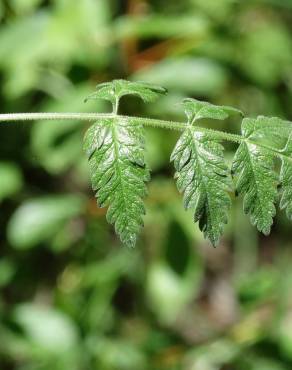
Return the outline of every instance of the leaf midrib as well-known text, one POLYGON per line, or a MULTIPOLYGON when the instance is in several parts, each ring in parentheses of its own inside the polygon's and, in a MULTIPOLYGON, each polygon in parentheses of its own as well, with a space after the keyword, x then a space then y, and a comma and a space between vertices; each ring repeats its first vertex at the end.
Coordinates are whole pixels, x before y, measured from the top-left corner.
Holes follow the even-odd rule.
POLYGON ((259 197, 260 193, 258 190, 258 181, 254 167, 252 158, 250 152, 249 147, 247 142, 242 143, 246 146, 246 149, 248 154, 248 158, 254 179, 255 179, 256 190, 257 198, 261 201, 259 201, 261 212, 262 218, 264 214, 262 203, 262 198, 260 195, 259 197))
POLYGON ((112 131, 114 146, 114 151, 116 160, 115 161, 115 166, 117 170, 119 179, 120 180, 122 197, 123 201, 124 207, 123 211, 125 212, 127 216, 127 220, 129 219, 128 210, 128 209, 126 206, 125 196, 124 189, 124 184, 123 177, 121 173, 120 163, 119 146, 117 135, 116 120, 113 120, 112 127, 111 126, 112 131))
MULTIPOLYGON (((189 130, 191 137, 193 145, 193 147, 195 150, 196 155, 198 163, 198 166, 200 170, 200 174, 203 184, 204 192, 205 192, 208 205, 207 210, 208 217, 210 218, 212 227, 211 228, 213 231, 213 218, 210 212, 210 202, 209 195, 207 189, 207 188, 203 174, 201 161, 201 157, 198 150, 197 146, 197 142, 194 136, 192 131, 192 127, 189 127, 189 130)), ((213 239, 212 242, 214 242, 213 239)))

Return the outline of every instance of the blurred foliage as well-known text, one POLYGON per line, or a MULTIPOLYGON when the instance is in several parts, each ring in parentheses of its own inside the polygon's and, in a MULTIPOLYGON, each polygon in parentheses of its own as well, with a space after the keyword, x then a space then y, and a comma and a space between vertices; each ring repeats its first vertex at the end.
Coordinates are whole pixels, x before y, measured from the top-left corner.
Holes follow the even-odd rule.
MULTIPOLYGON (((270 237, 260 237, 241 211, 242 202, 235 200, 225 238, 216 250, 203 240, 190 215, 181 208, 180 199, 170 175, 169 155, 179 133, 147 128, 148 161, 153 171, 146 204, 148 211, 141 240, 134 252, 122 248, 105 220, 105 212, 97 207, 88 180, 88 169, 81 145, 86 127, 78 122, 38 122, 0 125, 0 370, 147 370, 288 370, 292 368, 292 278, 291 227, 282 214, 278 215, 270 237)), ((83 100, 97 83, 116 78, 126 78, 163 84, 171 93, 157 102, 145 107, 135 98, 124 101, 123 113, 180 119, 182 112, 177 104, 182 97, 205 98, 213 103, 235 106, 253 116, 258 114, 275 115, 292 120, 292 4, 291 0, 54 0, 0 0, 0 46, 1 112, 17 111, 107 111, 108 106, 92 101, 85 105, 83 100)), ((240 129, 231 120, 225 123, 207 122, 209 126, 236 132, 240 129)), ((226 158, 234 147, 226 145, 226 158)))

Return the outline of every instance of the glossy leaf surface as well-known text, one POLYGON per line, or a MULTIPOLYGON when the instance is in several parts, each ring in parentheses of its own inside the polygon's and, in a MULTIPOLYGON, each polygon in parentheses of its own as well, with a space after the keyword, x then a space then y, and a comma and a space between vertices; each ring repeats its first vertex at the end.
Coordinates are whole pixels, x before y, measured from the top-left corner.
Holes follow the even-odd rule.
MULTIPOLYGON (((244 196, 243 203, 244 212, 250 215, 252 224, 257 226, 258 230, 267 235, 270 233, 271 226, 273 222, 273 218, 276 213, 275 203, 277 196, 276 186, 277 186, 278 177, 274 170, 274 157, 271 151, 262 146, 257 145, 249 141, 253 136, 257 134, 258 125, 263 125, 260 120, 244 119, 242 126, 242 133, 246 139, 242 142, 236 152, 232 166, 232 171, 235 175, 237 179, 236 186, 237 193, 244 196)), ((270 123, 268 120, 267 130, 270 123)), ((266 130, 262 129, 263 133, 266 130)))
POLYGON ((146 194, 146 187, 144 182, 149 180, 150 175, 144 160, 144 140, 143 129, 141 125, 135 124, 129 119, 119 117, 102 120, 90 127, 85 136, 84 143, 84 147, 87 153, 89 160, 92 185, 95 192, 100 207, 108 207, 107 214, 107 220, 113 224, 123 243, 130 247, 135 246, 137 235, 143 223, 142 216, 145 212, 144 205, 142 199, 146 194))
POLYGON ((279 145, 283 147, 283 143, 286 144, 292 127, 291 122, 283 120, 279 118, 275 117, 270 117, 260 116, 256 118, 245 118, 242 123, 242 132, 245 137, 257 142, 261 140, 270 144, 274 146, 279 146, 279 145))
POLYGON ((228 213, 231 203, 228 193, 231 187, 231 182, 228 169, 224 161, 223 152, 223 147, 217 142, 212 140, 208 135, 196 132, 191 126, 182 134, 171 156, 171 161, 174 161, 176 171, 177 184, 179 191, 184 193, 184 205, 186 209, 190 208, 194 210, 194 222, 199 221, 199 227, 215 247, 218 243, 219 239, 223 232, 223 226, 227 223, 228 213))

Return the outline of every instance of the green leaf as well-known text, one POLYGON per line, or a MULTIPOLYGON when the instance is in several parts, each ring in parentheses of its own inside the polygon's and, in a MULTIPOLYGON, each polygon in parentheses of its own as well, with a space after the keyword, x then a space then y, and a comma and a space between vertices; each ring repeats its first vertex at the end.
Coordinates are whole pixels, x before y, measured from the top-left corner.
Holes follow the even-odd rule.
POLYGON ((243 141, 240 145, 235 155, 232 167, 232 172, 237 176, 236 191, 239 195, 244 195, 243 205, 245 214, 250 214, 252 224, 257 226, 258 230, 266 235, 270 234, 270 230, 276 211, 274 204, 277 196, 276 186, 277 184, 277 175, 274 171, 274 159, 272 154, 267 150, 247 141, 243 141))
POLYGON ((282 164, 280 174, 280 179, 282 187, 282 195, 280 203, 280 209, 286 209, 286 214, 289 219, 292 220, 292 136, 291 133, 286 145, 282 152, 283 153, 282 158, 282 164))
POLYGON ((84 198, 76 195, 57 195, 53 196, 49 196, 32 199, 22 203, 12 216, 9 221, 7 232, 8 232, 8 240, 14 248, 21 249, 27 249, 32 248, 44 241, 54 238, 59 231, 63 229, 68 222, 82 213, 84 208, 84 198))
POLYGON ((231 201, 228 192, 232 185, 227 166, 224 162, 223 151, 223 147, 217 142, 212 140, 209 135, 195 131, 193 127, 189 126, 187 130, 181 136, 170 158, 174 163, 176 170, 177 185, 180 192, 184 192, 184 205, 186 209, 194 209, 194 222, 199 221, 199 227, 204 232, 204 236, 208 238, 215 247, 218 243, 223 232, 223 228, 228 219, 228 211, 231 205, 231 201))
POLYGON ((208 19, 200 14, 182 14, 178 17, 175 15, 160 15, 153 13, 146 16, 143 15, 139 16, 138 14, 134 17, 130 15, 121 17, 112 25, 116 37, 118 41, 133 38, 146 39, 153 38, 160 39, 177 37, 178 34, 181 37, 195 37, 200 38, 205 36, 209 26, 208 19))
POLYGON ((147 192, 144 182, 149 180, 150 176, 149 171, 145 164, 144 157, 144 134, 142 126, 128 118, 115 117, 101 120, 89 128, 85 136, 84 143, 84 147, 89 158, 92 185, 97 197, 100 207, 109 206, 107 213, 107 219, 110 223, 115 224, 115 230, 120 235, 121 241, 130 247, 134 247, 136 242, 137 235, 143 223, 142 215, 146 212, 141 198, 145 196, 147 192))
POLYGON ((267 141, 274 145, 280 145, 286 143, 292 128, 291 122, 283 120, 279 118, 275 117, 270 117, 260 116, 256 118, 245 118, 242 123, 242 132, 246 138, 252 139, 254 142, 259 140, 263 141, 267 141))
POLYGON ((113 105, 117 101, 122 97, 126 95, 135 95, 139 97, 146 102, 151 102, 155 100, 159 95, 167 93, 167 90, 159 86, 152 84, 144 82, 132 82, 120 79, 118 80, 114 80, 111 82, 107 82, 96 85, 96 91, 87 97, 85 100, 86 101, 90 99, 104 99, 110 101, 113 105))
POLYGON ((4 162, 0 162, 0 180, 1 178, 0 187, 0 202, 4 199, 13 195, 18 192, 21 188, 23 184, 22 174, 21 173, 18 167, 12 163, 4 162))
POLYGON ((205 57, 183 56, 179 58, 171 57, 167 58, 147 66, 147 68, 143 68, 136 71, 131 78, 137 81, 145 81, 161 85, 173 90, 177 94, 173 95, 172 93, 169 95, 176 96, 178 93, 181 97, 188 95, 193 96, 216 97, 226 86, 228 79, 228 73, 221 64, 205 57))
POLYGON ((2 288, 10 283, 14 276, 16 272, 16 267, 13 260, 12 260, 8 258, 4 258, 2 257, 0 261, 0 288, 2 288))
POLYGON ((252 224, 257 226, 258 230, 266 235, 270 234, 270 231, 276 211, 274 204, 277 196, 276 186, 278 181, 278 177, 274 170, 274 159, 272 151, 248 141, 250 139, 254 140, 269 137, 273 141, 277 141, 281 135, 287 135, 287 131, 290 127, 288 122, 275 118, 269 118, 260 116, 256 119, 247 118, 242 121, 242 133, 246 140, 241 143, 235 155, 232 167, 232 171, 237 177, 236 190, 238 194, 244 195, 244 212, 250 215, 252 224))
POLYGON ((17 13, 21 14, 29 12, 38 7, 41 2, 41 0, 12 0, 11 2, 11 6, 17 13))
POLYGON ((63 313, 52 308, 35 304, 26 303, 26 304, 17 305, 12 314, 14 321, 20 326, 23 331, 23 335, 30 340, 31 344, 48 352, 52 355, 56 354, 64 356, 66 352, 76 348, 78 341, 78 332, 74 322, 67 316, 63 313))
POLYGON ((241 111, 232 107, 226 106, 220 106, 214 105, 210 103, 189 98, 185 98, 182 103, 189 122, 192 123, 199 119, 208 118, 212 119, 223 120, 227 118, 233 114, 237 114, 244 115, 241 111))

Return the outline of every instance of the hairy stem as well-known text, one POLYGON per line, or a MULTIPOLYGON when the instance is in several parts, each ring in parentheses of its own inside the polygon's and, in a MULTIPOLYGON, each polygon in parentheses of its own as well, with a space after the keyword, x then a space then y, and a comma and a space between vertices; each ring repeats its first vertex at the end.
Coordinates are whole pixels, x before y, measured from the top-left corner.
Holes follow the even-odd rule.
MULTIPOLYGON (((150 118, 132 117, 131 116, 132 120, 136 121, 145 126, 151 126, 161 128, 173 129, 182 131, 186 129, 188 125, 187 123, 172 121, 154 119, 150 118)), ((221 131, 206 128, 197 126, 193 126, 194 130, 201 132, 209 133, 215 138, 221 139, 238 143, 242 142, 243 139, 241 135, 232 134, 221 131)))
MULTIPOLYGON (((14 113, 0 114, 0 122, 30 121, 39 120, 69 120, 92 121, 97 121, 100 119, 105 118, 116 117, 116 112, 112 113, 14 113)), ((120 115, 123 118, 131 118, 132 121, 147 126, 158 127, 156 128, 172 129, 182 131, 186 129, 187 123, 175 121, 155 119, 154 118, 132 117, 120 115)), ((197 126, 193 128, 200 132, 209 133, 213 138, 239 143, 246 139, 240 135, 232 134, 225 132, 197 126)), ((249 140, 251 142, 256 145, 263 147, 272 152, 276 157, 280 158, 284 156, 281 151, 263 144, 249 140)), ((115 112, 118 107, 117 103, 114 108, 115 112)))
POLYGON ((106 114, 88 113, 9 113, 7 114, 0 114, 0 122, 24 121, 45 120, 74 120, 91 121, 95 121, 101 118, 106 118, 114 116, 111 112, 111 114, 105 113, 106 114))
MULTIPOLYGON (((117 115, 114 113, 10 113, 6 114, 0 114, 0 122, 26 121, 43 120, 69 120, 92 121, 98 121, 99 119, 112 117, 117 115)), ((135 121, 145 126, 150 126, 160 128, 171 129, 183 131, 186 127, 186 123, 174 121, 149 118, 122 116, 120 117, 127 118, 131 118, 135 123, 135 121)), ((205 128, 201 127, 196 127, 197 130, 203 132, 208 132, 218 139, 222 139, 231 141, 239 143, 242 141, 242 137, 239 135, 231 134, 224 132, 205 128)))

